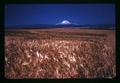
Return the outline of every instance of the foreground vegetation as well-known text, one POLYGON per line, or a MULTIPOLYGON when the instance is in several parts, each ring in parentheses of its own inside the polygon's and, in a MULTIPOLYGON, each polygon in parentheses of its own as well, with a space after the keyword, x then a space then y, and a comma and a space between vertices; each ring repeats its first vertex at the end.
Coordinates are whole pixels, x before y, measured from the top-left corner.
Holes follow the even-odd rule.
POLYGON ((36 30, 38 31, 32 30, 33 31, 27 30, 22 30, 16 31, 18 30, 14 30, 10 31, 6 31, 5 34, 5 77, 8 78, 12 79, 33 78, 51 78, 49 79, 60 78, 112 78, 116 76, 116 74, 115 45, 114 33, 111 34, 114 36, 111 36, 112 38, 109 37, 109 31, 107 31, 108 33, 98 33, 94 32, 90 33, 87 30, 87 32, 63 31, 59 32, 59 29, 58 31, 36 30))

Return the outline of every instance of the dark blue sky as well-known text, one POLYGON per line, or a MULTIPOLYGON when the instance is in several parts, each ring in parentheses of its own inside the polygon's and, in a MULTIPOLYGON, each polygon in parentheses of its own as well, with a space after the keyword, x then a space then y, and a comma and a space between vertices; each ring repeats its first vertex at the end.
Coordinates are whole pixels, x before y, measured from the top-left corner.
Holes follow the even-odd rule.
POLYGON ((82 24, 80 25, 87 24, 115 24, 115 5, 113 4, 6 4, 5 7, 5 26, 23 25, 27 25, 42 24, 55 24, 61 22, 63 20, 68 20, 73 23, 82 24))

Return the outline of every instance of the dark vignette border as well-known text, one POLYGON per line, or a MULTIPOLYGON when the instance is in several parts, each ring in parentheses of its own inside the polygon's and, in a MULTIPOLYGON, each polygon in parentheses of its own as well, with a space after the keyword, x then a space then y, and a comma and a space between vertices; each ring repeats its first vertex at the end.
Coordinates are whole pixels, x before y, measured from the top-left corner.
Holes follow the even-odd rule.
MULTIPOLYGON (((4 33, 5 35, 4 30, 4 6, 7 4, 92 4, 90 3, 95 4, 115 4, 116 12, 115 11, 116 15, 116 69, 117 67, 116 77, 114 79, 110 80, 109 79, 109 83, 111 81, 118 80, 120 76, 119 75, 119 68, 120 70, 119 62, 120 58, 118 57, 120 57, 119 53, 120 49, 119 45, 120 41, 119 34, 120 36, 120 30, 119 26, 120 28, 119 17, 120 17, 119 14, 120 16, 119 9, 120 9, 119 4, 117 1, 118 0, 114 1, 116 0, 28 0, 30 1, 26 0, 6 0, 2 1, 2 2, 0 6, 2 14, 1 17, 0 21, 1 19, 0 32, 1 30, 0 34, 1 40, 0 45, 1 43, 0 48, 0 57, 1 55, 0 60, 1 61, 0 64, 1 68, 0 69, 1 71, 0 72, 3 80, 10 82, 11 80, 10 81, 4 77, 4 33)), ((107 80, 105 79, 90 79, 92 80, 82 79, 83 80, 79 79, 70 79, 68 80, 58 80, 61 82, 63 81, 70 82, 74 81, 72 82, 79 81, 77 82, 81 81, 85 82, 89 81, 87 82, 94 81, 98 82, 100 81, 102 82, 103 80, 103 82, 107 80)), ((17 82, 24 81, 29 82, 33 82, 31 81, 35 82, 36 80, 31 80, 30 78, 29 81, 24 79, 24 80, 21 81, 17 80, 17 82)), ((43 81, 43 82, 47 81, 50 82, 50 80, 46 80, 48 79, 44 80, 37 80, 38 81, 38 82, 43 81)))

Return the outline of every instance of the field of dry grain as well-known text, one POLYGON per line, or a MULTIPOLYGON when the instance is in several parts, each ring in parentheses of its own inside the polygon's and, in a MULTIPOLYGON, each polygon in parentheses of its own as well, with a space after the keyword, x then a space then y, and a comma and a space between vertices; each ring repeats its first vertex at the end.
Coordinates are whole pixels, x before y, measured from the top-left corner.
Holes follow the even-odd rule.
POLYGON ((9 79, 21 79, 25 78, 32 79, 47 79, 45 78, 52 79, 59 79, 78 78, 76 79, 83 78, 114 78, 116 75, 116 66, 115 45, 115 31, 113 30, 104 30, 84 29, 63 29, 57 28, 59 29, 35 29, 37 30, 32 29, 12 30, 5 30, 5 77, 9 79))

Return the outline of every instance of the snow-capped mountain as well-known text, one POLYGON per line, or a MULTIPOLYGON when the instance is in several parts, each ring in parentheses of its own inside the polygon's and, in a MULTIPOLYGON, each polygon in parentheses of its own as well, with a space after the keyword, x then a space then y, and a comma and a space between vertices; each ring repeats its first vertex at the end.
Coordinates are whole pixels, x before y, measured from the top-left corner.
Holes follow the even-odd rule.
POLYGON ((70 21, 67 20, 63 20, 62 22, 55 24, 58 25, 75 25, 75 24, 70 22, 70 21))

